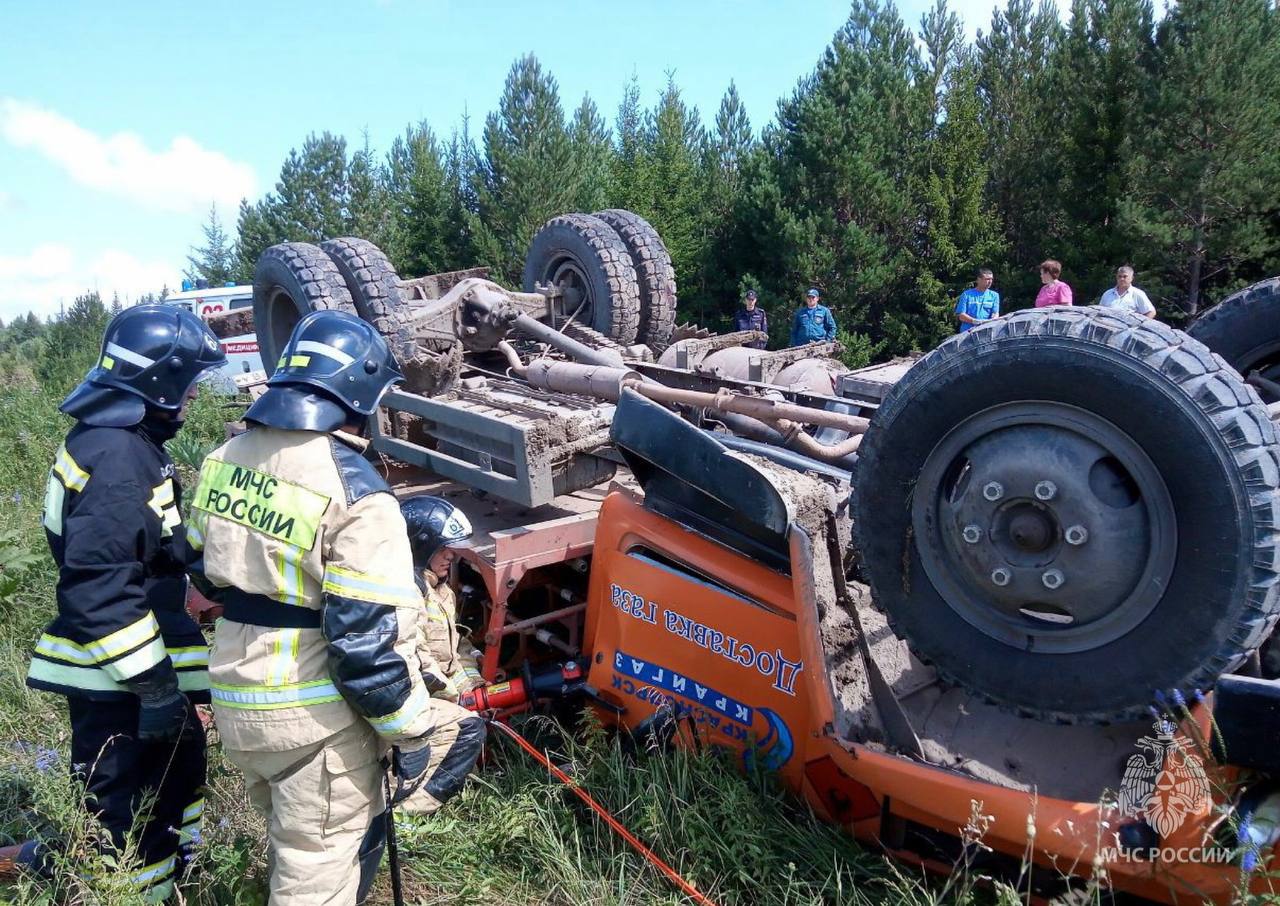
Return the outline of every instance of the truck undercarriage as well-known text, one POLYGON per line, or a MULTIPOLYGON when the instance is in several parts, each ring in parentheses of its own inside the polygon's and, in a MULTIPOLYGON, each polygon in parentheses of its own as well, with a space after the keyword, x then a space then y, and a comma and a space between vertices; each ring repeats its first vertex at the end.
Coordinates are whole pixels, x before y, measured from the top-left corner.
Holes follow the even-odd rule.
POLYGON ((456 583, 462 613, 493 685, 569 659, 581 666, 602 718, 637 733, 663 720, 775 772, 821 816, 902 857, 941 866, 977 806, 993 819, 986 845, 1067 876, 1105 872, 1114 888, 1170 903, 1185 895, 1226 901, 1251 880, 1233 865, 1162 859, 1160 852, 1224 850, 1237 863, 1248 813, 1277 792, 1276 713, 1265 648, 1280 609, 1280 449, 1267 407, 1230 366, 1178 331, 1114 313, 1066 309, 1019 312, 948 341, 925 357, 852 372, 831 359, 831 346, 766 353, 739 345, 757 335, 717 336, 674 324, 675 283, 649 267, 661 243, 618 212, 556 218, 533 240, 523 293, 509 292, 475 271, 401 281, 375 247, 356 239, 272 247, 259 265, 254 314, 264 361, 272 364, 292 324, 311 308, 348 308, 378 326, 405 364, 406 386, 386 395, 370 428, 396 493, 444 495, 465 510, 478 531, 462 550, 456 583), (1162 792, 1183 782, 1177 822, 1162 792))

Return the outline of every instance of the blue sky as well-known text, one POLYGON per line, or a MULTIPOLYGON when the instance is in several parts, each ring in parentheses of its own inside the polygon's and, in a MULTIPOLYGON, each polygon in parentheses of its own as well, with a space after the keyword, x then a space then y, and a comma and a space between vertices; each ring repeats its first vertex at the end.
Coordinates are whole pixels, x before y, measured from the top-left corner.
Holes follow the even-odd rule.
MULTIPOLYGON (((845 0, 600 3, 461 3, 450 0, 350 0, 346 3, 290 2, 149 3, 7 3, 0 39, 0 319, 31 309, 47 315, 88 287, 127 298, 180 283, 186 252, 201 239, 200 226, 215 201, 230 231, 239 197, 257 198, 272 188, 284 155, 311 131, 329 130, 357 144, 366 130, 374 147, 383 151, 406 124, 426 118, 438 133, 448 134, 469 111, 475 135, 498 98, 513 59, 532 50, 559 81, 562 101, 569 110, 588 92, 611 123, 625 84, 635 74, 646 106, 655 101, 669 72, 708 122, 731 79, 737 84, 756 130, 772 118, 776 105, 814 65, 848 13, 845 0)), ((994 0, 952 0, 971 31, 987 27, 994 0)), ((914 28, 929 0, 902 0, 901 13, 914 28)))

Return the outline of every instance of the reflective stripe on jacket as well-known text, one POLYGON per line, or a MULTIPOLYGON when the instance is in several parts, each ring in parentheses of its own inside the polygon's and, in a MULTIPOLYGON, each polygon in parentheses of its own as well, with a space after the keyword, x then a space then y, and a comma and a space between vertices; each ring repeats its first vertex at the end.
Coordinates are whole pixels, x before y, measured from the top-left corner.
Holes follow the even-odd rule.
POLYGON ((179 512, 181 493, 172 464, 161 443, 148 434, 145 424, 129 428, 74 427, 57 453, 47 481, 42 522, 58 572, 56 617, 37 640, 27 678, 30 687, 95 700, 122 700, 133 695, 125 684, 146 671, 176 671, 179 686, 197 701, 208 701, 207 649, 198 627, 185 611, 185 565, 189 555, 179 512))
POLYGON ((213 701, 223 739, 230 748, 246 751, 280 751, 314 743, 364 718, 390 743, 420 736, 431 729, 433 718, 415 647, 422 601, 416 586, 405 524, 390 489, 360 452, 364 442, 350 435, 281 430, 255 425, 208 456, 192 502, 191 543, 203 550, 203 574, 213 591, 228 588, 314 613, 300 615, 312 627, 288 628, 222 619, 217 624, 210 669, 213 701))

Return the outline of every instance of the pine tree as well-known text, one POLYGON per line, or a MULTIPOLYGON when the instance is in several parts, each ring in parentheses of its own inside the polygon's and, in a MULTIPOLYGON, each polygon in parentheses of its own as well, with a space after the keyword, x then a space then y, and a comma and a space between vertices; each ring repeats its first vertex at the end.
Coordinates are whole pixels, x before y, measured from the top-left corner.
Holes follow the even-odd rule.
MULTIPOLYGON (((292 149, 283 164, 274 191, 254 204, 242 199, 239 209, 233 271, 241 281, 251 282, 258 258, 267 247, 285 241, 318 242, 356 232, 345 139, 326 133, 308 135, 301 150, 292 149)), ((360 217, 366 217, 377 204, 365 193, 355 202, 360 217)), ((361 179, 363 164, 355 168, 361 179)))
POLYGON ((750 252, 777 292, 794 301, 809 283, 819 286, 842 328, 880 337, 882 352, 896 352, 915 344, 911 325, 924 315, 914 289, 915 263, 912 250, 918 218, 909 193, 929 126, 915 83, 923 71, 914 37, 892 6, 881 7, 878 0, 855 0, 850 16, 816 68, 779 107, 777 126, 766 130, 759 172, 753 174, 748 211, 755 228, 750 252))
POLYGON ((556 81, 532 55, 526 55, 511 67, 497 111, 487 117, 483 138, 484 151, 473 178, 478 213, 471 218, 478 253, 483 262, 490 265, 509 283, 518 283, 522 274, 524 257, 534 233, 550 218, 573 209, 579 188, 572 140, 566 127, 556 81))
POLYGON ((102 335, 111 316, 96 289, 76 297, 72 305, 58 318, 50 323, 46 331, 46 348, 56 351, 56 355, 41 356, 36 364, 36 372, 42 384, 56 394, 63 394, 69 391, 95 362, 100 349, 102 335))
POLYGON ((682 301, 701 315, 705 311, 706 290, 702 269, 709 243, 703 172, 706 137, 697 110, 686 105, 671 74, 656 107, 648 113, 639 167, 653 189, 647 205, 638 210, 658 231, 671 256, 682 301))
POLYGON ((184 276, 190 281, 205 280, 208 287, 218 287, 234 280, 236 273, 235 252, 218 216, 216 205, 212 205, 207 220, 202 228, 204 245, 193 247, 188 257, 189 266, 184 272, 184 276))
POLYGON ((469 132, 469 118, 464 116, 461 130, 455 130, 444 153, 445 182, 449 192, 449 203, 446 221, 447 270, 458 270, 474 266, 477 257, 472 229, 472 223, 478 209, 474 186, 474 177, 477 167, 477 150, 469 132))
POLYGON ((917 288, 928 315, 919 343, 926 349, 954 330, 953 305, 956 297, 968 284, 978 267, 992 267, 1004 253, 1004 240, 998 213, 991 210, 986 196, 989 172, 987 135, 982 125, 977 62, 968 54, 961 56, 946 73, 941 116, 929 140, 925 172, 919 203, 922 214, 917 288), (928 326, 937 331, 930 336, 928 326))
POLYGON ((1057 48, 1053 68, 1054 94, 1063 100, 1062 127, 1056 135, 1061 180, 1058 193, 1064 213, 1060 248, 1048 256, 1061 259, 1070 273, 1079 301, 1092 300, 1108 285, 1116 267, 1130 260, 1135 251, 1131 236, 1118 229, 1118 205, 1126 195, 1134 167, 1135 148, 1148 140, 1150 129, 1148 100, 1153 86, 1153 13, 1150 0, 1074 0, 1070 24, 1057 48))
POLYGON ((1191 316, 1201 308, 1206 286, 1230 287, 1233 281, 1259 275, 1251 270, 1277 250, 1280 218, 1280 160, 1275 150, 1280 144, 1280 11, 1265 0, 1186 0, 1172 9, 1160 26, 1156 44, 1160 62, 1155 117, 1139 151, 1135 177, 1121 210, 1125 225, 1152 253, 1151 264, 1162 267, 1169 300, 1191 316))
POLYGON ((424 121, 395 140, 388 155, 388 197, 390 202, 392 227, 387 252, 400 274, 418 276, 451 270, 452 260, 449 244, 451 195, 438 143, 428 124, 424 121))
POLYGON ((275 190, 271 211, 289 241, 317 242, 350 233, 350 188, 347 177, 346 139, 326 133, 308 135, 300 151, 291 150, 283 165, 275 190))
POLYGON ((1009 0, 1006 9, 993 15, 990 33, 979 37, 976 43, 980 72, 979 89, 984 105, 982 120, 986 131, 991 178, 988 187, 989 202, 1002 221, 1010 256, 1009 265, 997 272, 1006 308, 1031 303, 1040 285, 1034 267, 1060 244, 1063 217, 1057 183, 1058 136, 1061 131, 1058 92, 1053 89, 1050 61, 1062 30, 1054 0, 1041 0, 1037 9, 1031 0, 1009 0))
POLYGON ((702 168, 705 191, 704 219, 707 225, 707 243, 702 268, 705 291, 717 314, 724 320, 736 306, 737 300, 747 287, 739 287, 742 260, 739 209, 744 192, 747 162, 756 144, 747 113, 734 83, 730 83, 717 112, 714 131, 707 142, 706 155, 702 168))

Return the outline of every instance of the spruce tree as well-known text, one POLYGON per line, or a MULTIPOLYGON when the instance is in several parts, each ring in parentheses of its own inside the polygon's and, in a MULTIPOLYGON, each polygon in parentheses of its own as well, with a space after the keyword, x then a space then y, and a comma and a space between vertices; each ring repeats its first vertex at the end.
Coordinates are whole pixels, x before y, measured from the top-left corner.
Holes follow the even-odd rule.
POLYGON ((349 199, 347 215, 347 233, 368 240, 381 247, 389 243, 391 212, 385 184, 385 176, 375 158, 366 132, 363 138, 363 146, 353 154, 347 168, 347 184, 349 188, 349 199))
POLYGON ((183 275, 190 281, 205 280, 208 287, 218 287, 234 280, 236 275, 236 256, 230 240, 222 225, 215 205, 211 205, 208 218, 202 227, 204 243, 191 249, 188 259, 189 265, 183 275))
POLYGON ((570 132, 575 163, 574 168, 578 183, 575 210, 587 212, 597 211, 608 206, 610 195, 610 183, 614 151, 608 126, 600 115, 596 106, 589 96, 584 96, 571 121, 570 132))

